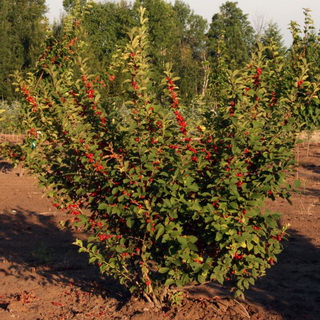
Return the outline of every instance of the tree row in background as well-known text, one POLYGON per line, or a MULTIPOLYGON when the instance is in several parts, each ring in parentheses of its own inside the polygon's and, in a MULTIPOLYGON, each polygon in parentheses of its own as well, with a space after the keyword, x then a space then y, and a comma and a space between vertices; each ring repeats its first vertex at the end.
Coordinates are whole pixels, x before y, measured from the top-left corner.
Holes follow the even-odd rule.
MULTIPOLYGON (((294 63, 298 55, 303 55, 309 63, 313 63, 313 77, 318 73, 319 67, 318 59, 319 39, 315 31, 309 12, 305 11, 306 17, 304 30, 299 30, 297 23, 292 23, 293 44, 290 50, 285 48, 281 34, 277 24, 270 22, 261 25, 255 30, 250 23, 247 15, 238 7, 238 3, 228 1, 221 6, 219 12, 213 15, 210 26, 204 18, 194 13, 188 5, 179 0, 172 4, 162 0, 137 0, 132 4, 123 0, 116 2, 92 3, 84 22, 85 40, 90 43, 87 54, 90 68, 106 77, 114 76, 105 72, 116 57, 117 50, 126 44, 128 30, 138 25, 137 7, 144 6, 149 22, 150 58, 154 66, 154 76, 159 77, 167 63, 173 63, 172 71, 180 78, 178 82, 183 102, 190 103, 200 96, 206 101, 214 104, 215 96, 221 93, 226 69, 236 70, 242 67, 249 61, 258 41, 277 50, 265 50, 266 58, 273 58, 272 54, 278 54, 288 61, 288 66, 295 70, 294 63)), ((25 0, 17 3, 10 0, 0 0, 1 29, 0 94, 2 99, 12 101, 15 97, 10 75, 16 70, 28 71, 33 67, 41 49, 41 44, 45 42, 47 22, 44 16, 46 10, 45 1, 25 0)), ((52 27, 57 38, 63 37, 65 19, 63 19, 52 27)), ((316 126, 317 107, 309 108, 302 117, 309 117, 311 108, 312 121, 316 126)), ((64 8, 68 12, 73 8, 75 0, 63 0, 64 8)), ((112 90, 119 92, 121 88, 121 79, 112 85, 112 90)), ((89 1, 83 0, 83 5, 89 1)))
POLYGON ((40 46, 44 41, 46 34, 46 29, 48 25, 45 16, 46 11, 45 0, 22 0, 18 1, 8 0, 0 0, 0 89, 0 100, 12 100, 15 95, 13 87, 11 74, 16 70, 28 71, 30 67, 34 67, 36 61, 43 48, 40 46))

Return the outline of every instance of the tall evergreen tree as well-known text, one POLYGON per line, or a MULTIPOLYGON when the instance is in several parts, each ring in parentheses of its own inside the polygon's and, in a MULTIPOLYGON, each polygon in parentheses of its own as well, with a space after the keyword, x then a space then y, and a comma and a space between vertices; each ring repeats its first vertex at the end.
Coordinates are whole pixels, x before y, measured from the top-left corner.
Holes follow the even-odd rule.
MULTIPOLYGON (((279 28, 277 24, 271 21, 270 21, 264 29, 260 39, 259 39, 265 47, 266 46, 276 48, 276 54, 284 56, 286 51, 286 48, 284 44, 283 37, 279 28)), ((269 59, 274 58, 274 53, 272 50, 268 49, 265 54, 266 54, 269 59)))
POLYGON ((225 48, 227 53, 226 60, 227 65, 231 68, 238 68, 245 64, 249 59, 251 51, 255 41, 254 30, 248 20, 248 15, 243 13, 243 11, 238 7, 236 2, 228 1, 220 7, 220 12, 213 15, 208 34, 208 44, 209 54, 212 61, 216 60, 219 53, 219 38, 221 41, 221 35, 224 35, 225 48))

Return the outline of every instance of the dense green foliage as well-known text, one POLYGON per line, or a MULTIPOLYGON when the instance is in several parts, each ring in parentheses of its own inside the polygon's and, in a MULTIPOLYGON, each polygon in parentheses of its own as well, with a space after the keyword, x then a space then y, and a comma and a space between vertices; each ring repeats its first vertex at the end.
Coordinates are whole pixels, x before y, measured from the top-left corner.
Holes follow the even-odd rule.
MULTIPOLYGON (((192 102, 192 109, 197 108, 196 100, 200 97, 204 101, 215 103, 216 96, 220 94, 225 75, 225 69, 234 69, 244 66, 249 60, 257 38, 266 46, 277 47, 278 53, 287 61, 287 65, 295 70, 294 63, 297 55, 304 55, 308 63, 313 63, 313 78, 318 72, 319 39, 315 31, 309 12, 305 11, 306 17, 305 25, 302 36, 297 24, 293 23, 292 27, 294 40, 292 48, 286 51, 277 25, 270 22, 262 26, 260 34, 255 34, 246 14, 238 7, 238 3, 228 1, 220 7, 220 12, 213 15, 209 30, 205 20, 194 12, 183 1, 177 0, 172 4, 162 0, 137 0, 132 4, 123 0, 118 2, 102 2, 80 1, 82 6, 91 3, 83 23, 84 31, 82 40, 89 43, 86 54, 90 68, 106 79, 111 75, 105 72, 115 58, 117 50, 125 45, 127 32, 138 23, 137 8, 141 5, 146 8, 149 22, 150 57, 152 61, 154 77, 159 77, 164 71, 166 63, 172 63, 172 70, 179 78, 178 83, 182 100, 188 103, 192 102)), ((45 10, 44 1, 21 1, 16 5, 11 5, 10 0, 2 0, 0 8, 2 28, 0 28, 1 37, 0 84, 0 94, 2 99, 12 100, 14 96, 10 75, 16 70, 28 71, 34 64, 40 51, 45 34, 45 23, 43 17, 45 10)), ((309 113, 313 123, 304 128, 318 127, 318 106, 314 103, 300 114, 307 122, 309 113)), ((53 27, 58 38, 63 37, 64 19, 53 27)), ((64 7, 69 12, 74 6, 75 0, 64 0, 64 7)), ((121 80, 118 76, 118 81, 113 84, 112 90, 118 94, 121 90, 121 80)), ((272 53, 268 48, 264 54, 272 59, 272 53)))
POLYGON ((94 57, 92 64, 95 69, 102 71, 110 63, 112 56, 117 48, 126 44, 127 38, 127 32, 138 23, 137 20, 136 14, 128 4, 124 3, 119 4, 111 2, 107 2, 103 4, 101 3, 92 4, 86 17, 84 24, 87 34, 87 39, 90 43, 90 49, 94 57))
POLYGON ((51 40, 36 69, 27 79, 17 75, 17 85, 25 100, 22 112, 26 139, 20 150, 15 149, 14 154, 24 161, 25 166, 38 177, 40 184, 55 201, 55 206, 71 213, 69 224, 86 230, 90 237, 85 241, 76 240, 81 251, 89 254, 89 261, 98 265, 102 273, 112 276, 134 293, 144 296, 158 307, 165 301, 176 301, 180 296, 178 292, 185 284, 215 281, 228 285, 239 296, 276 261, 282 247, 280 242, 285 235, 285 229, 278 226, 279 215, 268 211, 261 213, 265 199, 290 198, 291 186, 286 182, 286 173, 294 167, 293 149, 296 136, 303 124, 296 119, 307 103, 317 103, 318 81, 306 80, 310 73, 310 66, 301 55, 296 55, 294 72, 279 53, 277 45, 267 46, 257 45, 247 65, 234 71, 226 59, 220 65, 221 84, 219 95, 208 90, 208 101, 214 99, 215 105, 205 103, 205 99, 196 100, 198 107, 191 112, 189 105, 183 105, 169 62, 161 76, 149 41, 147 21, 143 14, 146 9, 140 9, 140 25, 129 32, 129 43, 117 52, 106 72, 109 76, 105 78, 90 72, 90 61, 86 59, 87 47, 82 34, 86 29, 86 19, 80 19, 77 6, 75 12, 67 16, 64 23, 63 36, 59 41, 51 40), (111 90, 117 80, 121 90, 111 90))
POLYGON ((220 54, 219 49, 219 40, 223 35, 224 49, 227 53, 226 58, 227 65, 234 69, 241 67, 249 61, 254 44, 255 37, 253 28, 248 20, 248 15, 244 14, 241 9, 237 6, 237 2, 232 2, 228 1, 220 7, 220 12, 213 16, 208 33, 208 42, 209 56, 213 63, 218 59, 220 54))
POLYGON ((135 8, 141 5, 147 9, 147 16, 149 20, 149 38, 151 43, 150 52, 157 76, 163 73, 165 64, 169 62, 173 64, 173 72, 180 77, 179 85, 182 97, 189 101, 201 92, 203 77, 203 68, 202 63, 205 58, 205 49, 206 42, 205 33, 207 25, 206 21, 198 15, 194 14, 190 7, 181 1, 176 1, 174 5, 168 3, 163 0, 140 0, 135 2, 135 8))
POLYGON ((150 22, 149 33, 150 45, 150 56, 155 67, 153 72, 158 76, 163 73, 165 64, 169 62, 173 64, 173 71, 180 76, 180 87, 182 95, 186 100, 190 100, 202 91, 202 84, 204 75, 204 71, 202 63, 206 57, 206 31, 207 23, 201 16, 195 15, 191 9, 186 4, 181 1, 176 1, 174 5, 168 3, 163 0, 138 0, 132 6, 124 1, 117 3, 110 2, 102 3, 92 3, 88 13, 85 18, 84 27, 86 30, 91 52, 90 61, 90 66, 99 72, 103 72, 107 67, 117 49, 125 44, 127 36, 127 32, 138 23, 137 8, 142 4, 147 10, 147 15, 150 22))
POLYGON ((291 73, 297 75, 297 84, 300 90, 299 92, 300 96, 304 96, 308 102, 299 110, 297 116, 301 124, 302 122, 302 128, 305 129, 313 130, 320 127, 320 109, 318 93, 310 84, 320 81, 320 37, 316 33, 313 21, 309 10, 304 9, 305 20, 303 32, 301 32, 300 27, 297 23, 291 21, 291 30, 293 38, 293 42, 288 59, 291 73), (301 59, 308 70, 301 79, 298 77, 298 73, 300 73, 301 67, 300 63, 301 59))
POLYGON ((46 11, 45 0, 23 0, 18 1, 8 0, 1 0, 0 3, 0 87, 0 99, 5 99, 12 100, 14 97, 14 89, 12 85, 12 73, 17 70, 27 71, 35 65, 39 55, 42 51, 41 45, 45 37, 47 24, 44 17, 46 11))
POLYGON ((16 85, 21 94, 21 127, 26 136, 23 146, 2 147, 2 152, 13 159, 22 160, 26 168, 36 176, 56 207, 66 211, 71 215, 67 225, 85 230, 89 238, 75 243, 103 273, 113 277, 135 294, 142 295, 159 307, 166 301, 178 301, 184 285, 215 281, 226 285, 239 296, 274 264, 282 248, 281 242, 287 228, 278 225, 279 214, 262 209, 266 199, 284 198, 290 201, 292 187, 287 181, 287 174, 295 166, 293 152, 297 135, 303 128, 316 128, 319 124, 319 82, 318 39, 313 32, 311 19, 307 11, 303 38, 296 24, 292 24, 294 42, 292 48, 285 52, 276 26, 271 24, 266 29, 259 42, 253 45, 253 32, 241 10, 233 3, 227 2, 213 19, 206 43, 204 20, 179 1, 172 5, 162 0, 139 0, 132 6, 111 3, 74 6, 74 1, 64 1, 70 12, 65 18, 57 38, 51 32, 46 38, 46 48, 33 71, 27 75, 16 73, 16 85), (230 39, 240 33, 247 36, 235 46, 230 39), (242 60, 237 60, 237 49, 243 46, 242 60), (124 31, 133 24, 126 40, 124 31), (206 49, 212 54, 206 59, 206 49), (220 33, 213 34, 216 27, 220 33))

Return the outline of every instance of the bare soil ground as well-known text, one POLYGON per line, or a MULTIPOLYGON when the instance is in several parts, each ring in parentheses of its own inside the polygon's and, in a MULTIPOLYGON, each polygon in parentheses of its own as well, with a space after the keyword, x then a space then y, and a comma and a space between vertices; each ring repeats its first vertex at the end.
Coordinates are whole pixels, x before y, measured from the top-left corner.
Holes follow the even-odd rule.
POLYGON ((133 299, 130 295, 113 281, 100 276, 96 268, 87 264, 87 256, 77 253, 77 248, 71 244, 76 237, 83 237, 82 234, 61 228, 59 222, 67 218, 63 213, 57 212, 47 199, 42 197, 42 193, 37 187, 34 178, 26 175, 18 177, 19 171, 0 161, 0 258, 0 319, 43 320, 96 319, 134 319, 139 320, 173 319, 177 320, 214 319, 293 320, 320 320, 320 145, 318 140, 310 145, 308 157, 306 143, 299 146, 299 163, 298 174, 302 181, 300 193, 293 196, 293 207, 281 200, 268 204, 268 208, 283 213, 281 224, 290 223, 289 231, 290 235, 289 241, 284 243, 285 250, 279 257, 278 263, 246 293, 246 300, 235 302, 224 288, 215 284, 199 286, 190 289, 189 298, 179 307, 174 307, 159 313, 154 312, 146 302, 133 299))

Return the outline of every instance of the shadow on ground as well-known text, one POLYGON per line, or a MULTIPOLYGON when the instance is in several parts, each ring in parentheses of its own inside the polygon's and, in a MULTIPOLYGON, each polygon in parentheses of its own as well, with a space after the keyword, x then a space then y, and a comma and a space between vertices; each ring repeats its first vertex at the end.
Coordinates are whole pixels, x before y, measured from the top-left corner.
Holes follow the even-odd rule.
MULTIPOLYGON (((33 280, 65 285, 71 282, 85 290, 90 290, 106 298, 115 298, 119 303, 119 308, 127 301, 129 295, 112 280, 99 276, 98 269, 87 263, 87 255, 78 253, 76 248, 72 243, 76 237, 80 237, 83 235, 58 228, 58 217, 54 215, 42 214, 17 207, 0 213, 0 280, 5 282, 5 276, 14 277, 18 280, 33 280)), ((304 212, 294 212, 298 208, 291 208, 285 216, 296 225, 289 230, 290 237, 284 244, 285 249, 279 256, 278 263, 269 270, 264 278, 259 279, 254 287, 246 292, 246 299, 243 303, 249 313, 262 315, 259 320, 281 319, 288 320, 320 320, 320 257, 319 238, 320 214, 314 213, 311 217, 304 212)), ((192 287, 190 291, 193 296, 197 296, 210 298, 217 297, 231 297, 223 287, 214 284, 192 287)), ((315 198, 320 196, 317 186, 319 175, 318 168, 308 165, 307 179, 313 178, 313 183, 306 186, 302 196, 315 198)), ((300 201, 309 201, 311 198, 304 198, 300 201)))
POLYGON ((11 171, 12 171, 13 167, 14 166, 1 158, 0 159, 0 172, 3 173, 7 173, 11 171))
MULTIPOLYGON (((300 320, 304 319, 313 320, 320 320, 320 249, 311 244, 309 239, 301 235, 294 230, 289 230, 290 238, 288 242, 284 244, 285 248, 279 258, 278 263, 268 270, 266 276, 258 280, 255 286, 246 292, 246 300, 242 301, 247 307, 248 311, 259 312, 263 313, 268 312, 268 316, 264 320, 272 319, 280 314, 285 320, 300 320)), ((194 295, 210 298, 217 296, 223 297, 228 296, 227 290, 216 284, 208 284, 193 288, 189 291, 194 295)))
POLYGON ((247 299, 252 302, 257 302, 271 311, 275 311, 283 315, 285 319, 289 320, 302 319, 315 320, 320 319, 320 249, 309 243, 311 239, 304 236, 293 230, 289 230, 290 237, 288 242, 284 243, 285 248, 283 252, 279 257, 278 263, 268 271, 266 277, 260 279, 257 283, 254 289, 247 293, 247 299))
POLYGON ((77 236, 83 237, 82 234, 72 233, 68 230, 60 228, 56 216, 50 215, 40 215, 35 212, 18 209, 3 212, 0 216, 0 278, 4 279, 3 277, 7 275, 13 276, 22 281, 34 280, 38 282, 58 284, 72 284, 82 288, 87 291, 94 292, 106 297, 115 298, 121 303, 125 302, 129 297, 127 293, 111 279, 104 278, 99 273, 98 268, 88 264, 88 260, 87 255, 78 253, 76 246, 72 244, 77 236))
MULTIPOLYGON (((127 300, 128 296, 122 289, 111 280, 101 278, 97 269, 87 263, 86 255, 78 253, 76 247, 71 244, 76 236, 67 230, 62 230, 57 227, 57 222, 53 216, 42 216, 32 212, 26 212, 18 209, 15 214, 5 212, 0 215, 0 260, 11 262, 10 268, 6 270, 0 267, 0 277, 12 274, 19 280, 28 280, 39 276, 51 283, 62 283, 66 284, 72 282, 78 286, 101 294, 105 293, 105 296, 115 298, 122 304, 127 300)), ((309 239, 293 230, 289 230, 290 238, 285 244, 285 249, 279 257, 278 263, 268 271, 266 276, 258 281, 255 287, 246 293, 247 303, 270 313, 270 320, 272 314, 281 314, 285 320, 296 320, 301 319, 316 320, 320 319, 320 249, 311 244, 309 239)), ((228 292, 222 287, 213 284, 211 285, 199 286, 189 290, 192 295, 211 298, 215 296, 228 296, 228 292)))

